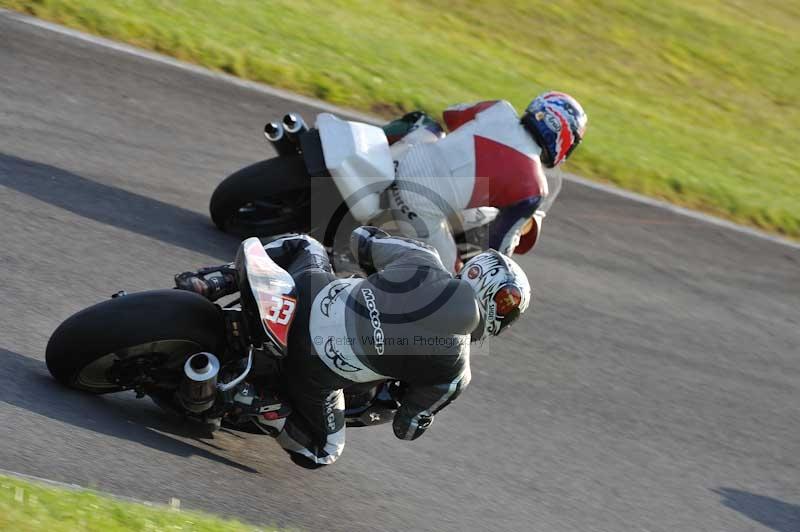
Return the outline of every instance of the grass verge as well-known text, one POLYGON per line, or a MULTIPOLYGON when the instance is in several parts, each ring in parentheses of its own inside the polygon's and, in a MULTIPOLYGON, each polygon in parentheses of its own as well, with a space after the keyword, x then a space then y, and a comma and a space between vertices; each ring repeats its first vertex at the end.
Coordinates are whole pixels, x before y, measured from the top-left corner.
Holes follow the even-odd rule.
POLYGON ((76 530, 98 532, 189 530, 198 532, 276 530, 249 526, 236 521, 224 520, 196 512, 177 511, 170 509, 121 501, 89 491, 54 487, 0 475, 0 530, 34 532, 71 532, 76 530))
POLYGON ((0 0, 0 5, 175 56, 180 59, 390 117, 416 107, 437 114, 450 103, 504 97, 521 109, 535 93, 551 88, 568 91, 582 101, 591 118, 587 138, 565 169, 582 175, 796 238, 800 237, 800 162, 794 151, 800 140, 800 25, 800 3, 793 0, 703 0, 547 1, 539 0, 195 0, 0 0))

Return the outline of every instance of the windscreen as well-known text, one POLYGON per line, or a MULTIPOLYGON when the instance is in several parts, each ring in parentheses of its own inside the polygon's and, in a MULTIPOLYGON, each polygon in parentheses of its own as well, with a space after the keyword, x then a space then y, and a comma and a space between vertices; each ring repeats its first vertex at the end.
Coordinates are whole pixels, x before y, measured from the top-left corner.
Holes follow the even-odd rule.
MULTIPOLYGON (((258 238, 253 237, 246 240, 241 244, 236 261, 236 266, 240 276, 246 276, 247 283, 240 282, 241 286, 248 285, 256 304, 261 323, 268 336, 283 353, 287 345, 288 334, 296 309, 296 292, 294 282, 290 274, 278 266, 268 255, 258 238)), ((247 298, 242 297, 243 306, 247 298)))
POLYGON ((545 214, 549 211, 559 194, 561 190, 563 182, 563 175, 561 169, 555 168, 557 169, 551 169, 546 171, 549 192, 546 198, 542 202, 537 211, 545 214))

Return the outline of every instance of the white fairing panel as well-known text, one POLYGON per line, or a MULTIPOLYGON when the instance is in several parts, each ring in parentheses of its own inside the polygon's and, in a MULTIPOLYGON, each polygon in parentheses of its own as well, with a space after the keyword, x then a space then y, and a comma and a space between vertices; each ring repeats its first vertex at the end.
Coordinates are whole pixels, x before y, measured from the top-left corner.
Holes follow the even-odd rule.
POLYGON ((361 223, 366 223, 380 212, 380 193, 394 181, 394 166, 388 142, 382 128, 359 122, 343 121, 328 113, 322 113, 317 116, 316 126, 319 131, 326 165, 339 191, 347 203, 353 216, 361 223))
POLYGON ((241 243, 235 262, 240 279, 247 279, 261 322, 267 335, 284 355, 288 344, 288 334, 295 315, 297 301, 295 283, 291 275, 272 260, 257 237, 251 237, 241 243))

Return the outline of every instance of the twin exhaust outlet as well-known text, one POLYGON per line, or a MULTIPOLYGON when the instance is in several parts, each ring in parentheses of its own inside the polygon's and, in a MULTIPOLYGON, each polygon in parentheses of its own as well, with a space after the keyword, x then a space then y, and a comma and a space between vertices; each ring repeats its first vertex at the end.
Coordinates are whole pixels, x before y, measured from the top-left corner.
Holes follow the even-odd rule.
POLYGON ((297 153, 298 140, 298 136, 302 133, 308 130, 308 128, 301 116, 290 113, 284 116, 281 122, 270 122, 265 125, 264 130, 264 134, 266 138, 275 148, 281 156, 297 153))

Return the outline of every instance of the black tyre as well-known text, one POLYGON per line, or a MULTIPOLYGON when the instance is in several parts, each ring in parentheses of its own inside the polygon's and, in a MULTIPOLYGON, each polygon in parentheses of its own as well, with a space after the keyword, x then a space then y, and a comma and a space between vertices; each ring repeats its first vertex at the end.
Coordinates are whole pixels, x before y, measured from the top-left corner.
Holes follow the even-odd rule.
POLYGON ((270 236, 288 232, 308 232, 311 199, 310 190, 310 180, 302 156, 294 155, 274 158, 259 162, 238 171, 228 177, 219 184, 212 195, 210 202, 210 212, 212 220, 221 230, 241 237, 258 236, 270 236))
POLYGON ((157 290, 121 296, 92 306, 75 314, 62 323, 51 336, 46 349, 46 363, 51 374, 63 385, 97 394, 121 391, 125 386, 113 382, 107 377, 108 369, 118 360, 133 357, 145 357, 166 364, 180 365, 185 356, 200 351, 222 354, 225 343, 224 321, 218 307, 195 293, 177 290, 157 290))

